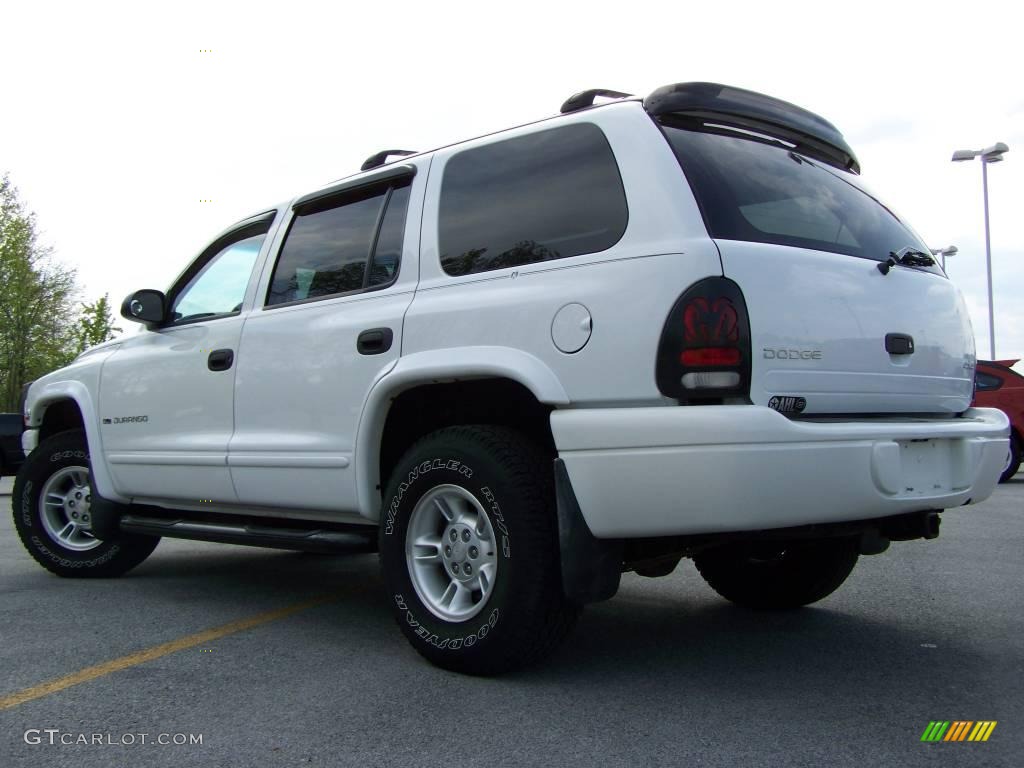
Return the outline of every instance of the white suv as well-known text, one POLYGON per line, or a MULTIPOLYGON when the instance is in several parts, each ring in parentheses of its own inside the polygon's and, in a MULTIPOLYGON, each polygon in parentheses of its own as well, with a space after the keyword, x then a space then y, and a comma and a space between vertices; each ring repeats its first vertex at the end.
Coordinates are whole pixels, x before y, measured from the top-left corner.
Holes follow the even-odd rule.
POLYGON ((166 292, 142 290, 126 298, 122 314, 145 325, 144 332, 98 346, 29 388, 23 446, 28 454, 14 491, 15 522, 28 551, 45 567, 63 576, 112 576, 141 563, 162 536, 328 551, 378 546, 388 598, 405 635, 420 653, 441 667, 478 674, 496 674, 538 658, 566 634, 584 603, 613 596, 624 571, 659 577, 690 556, 712 588, 735 603, 764 608, 792 608, 822 599, 842 583, 860 555, 883 552, 891 541, 936 537, 941 510, 984 500, 994 489, 1007 456, 1008 420, 998 410, 970 409, 975 361, 972 330, 963 300, 913 231, 861 185, 855 155, 833 125, 799 107, 744 90, 704 83, 667 86, 642 99, 603 90, 576 94, 556 117, 433 151, 379 153, 354 176, 243 220, 215 238, 166 292))

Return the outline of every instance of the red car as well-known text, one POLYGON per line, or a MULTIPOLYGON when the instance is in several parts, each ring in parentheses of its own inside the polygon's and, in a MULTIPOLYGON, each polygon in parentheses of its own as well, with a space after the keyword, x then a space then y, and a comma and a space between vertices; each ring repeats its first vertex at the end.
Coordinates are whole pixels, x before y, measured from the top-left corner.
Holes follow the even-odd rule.
POLYGON ((984 361, 978 360, 976 369, 974 405, 997 408, 1005 412, 1011 421, 1010 451, 1007 464, 1001 477, 1001 482, 1005 482, 1016 474, 1021 462, 1022 438, 1024 438, 1024 376, 1010 369, 1019 360, 984 361))

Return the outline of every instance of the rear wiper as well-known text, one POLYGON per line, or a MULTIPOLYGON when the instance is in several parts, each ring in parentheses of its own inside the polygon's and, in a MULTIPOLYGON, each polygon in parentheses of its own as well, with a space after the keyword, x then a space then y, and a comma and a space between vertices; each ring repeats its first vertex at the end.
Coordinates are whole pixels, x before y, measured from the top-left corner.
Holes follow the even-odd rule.
POLYGON ((929 254, 907 246, 899 251, 890 252, 888 259, 884 262, 877 265, 878 270, 884 275, 888 274, 892 267, 896 265, 926 267, 935 265, 935 259, 929 254))

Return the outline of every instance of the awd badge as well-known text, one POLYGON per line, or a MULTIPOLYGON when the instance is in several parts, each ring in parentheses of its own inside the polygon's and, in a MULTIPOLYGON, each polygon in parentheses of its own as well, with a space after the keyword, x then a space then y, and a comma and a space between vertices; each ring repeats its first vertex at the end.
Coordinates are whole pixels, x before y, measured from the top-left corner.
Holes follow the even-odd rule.
POLYGON ((806 407, 806 401, 804 397, 782 396, 772 396, 768 403, 768 407, 774 410, 784 413, 801 413, 806 407))

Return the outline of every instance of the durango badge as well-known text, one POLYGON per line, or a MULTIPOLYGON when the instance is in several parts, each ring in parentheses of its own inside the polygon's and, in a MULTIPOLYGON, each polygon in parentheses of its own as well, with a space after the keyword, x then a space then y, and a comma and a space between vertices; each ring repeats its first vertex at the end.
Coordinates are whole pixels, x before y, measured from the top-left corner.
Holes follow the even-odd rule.
POLYGON ((802 412, 806 407, 806 399, 802 397, 784 396, 772 396, 768 403, 768 407, 774 410, 785 413, 793 412, 798 413, 802 412))

